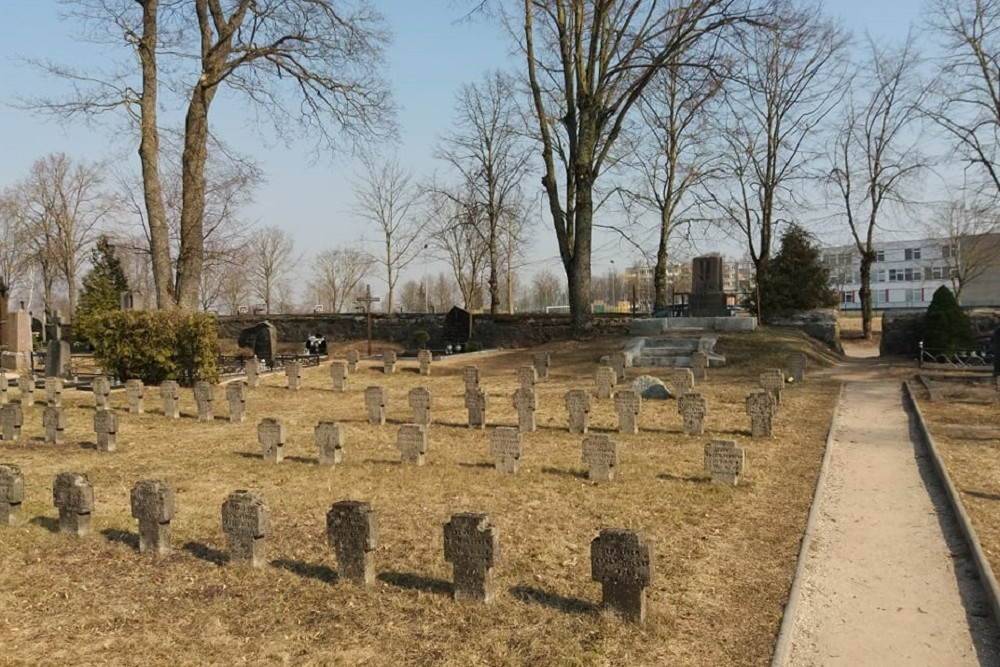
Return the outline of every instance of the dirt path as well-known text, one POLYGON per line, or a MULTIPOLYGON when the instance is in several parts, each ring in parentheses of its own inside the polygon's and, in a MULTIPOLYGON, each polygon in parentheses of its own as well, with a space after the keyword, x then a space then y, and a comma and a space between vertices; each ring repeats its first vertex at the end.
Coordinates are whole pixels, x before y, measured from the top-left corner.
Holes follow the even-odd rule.
POLYGON ((829 373, 847 381, 844 400, 836 413, 829 465, 804 576, 786 664, 797 667, 864 666, 929 666, 1000 665, 1000 638, 943 495, 925 459, 903 406, 898 365, 876 359, 853 359, 829 373))

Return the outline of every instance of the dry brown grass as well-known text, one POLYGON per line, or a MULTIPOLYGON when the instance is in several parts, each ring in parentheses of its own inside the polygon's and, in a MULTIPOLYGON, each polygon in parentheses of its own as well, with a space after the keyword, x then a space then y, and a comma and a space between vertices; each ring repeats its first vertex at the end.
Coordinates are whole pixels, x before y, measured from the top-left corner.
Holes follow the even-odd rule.
MULTIPOLYGON (((568 388, 591 387, 597 359, 623 342, 549 344, 555 368, 540 386, 539 432, 525 435, 526 453, 518 476, 502 476, 489 467, 488 433, 465 428, 461 367, 476 362, 491 401, 489 423, 513 425, 514 368, 527 362, 533 350, 514 350, 436 363, 431 378, 419 377, 414 360, 401 361, 402 371, 388 379, 364 361, 347 394, 329 391, 328 365, 304 371, 304 389, 294 395, 282 388, 284 377, 269 376, 249 395, 247 424, 197 423, 189 390, 178 423, 163 419, 158 395, 148 398, 145 416, 120 415, 119 452, 104 455, 79 444, 91 440, 92 398, 69 391, 69 444, 54 447, 31 439, 41 433, 41 406, 27 409, 24 441, 0 443, 0 461, 20 464, 26 476, 26 525, 0 530, 0 664, 217 665, 293 663, 297 665, 766 665, 788 591, 838 386, 817 380, 788 389, 770 441, 751 441, 742 402, 759 368, 777 361, 789 346, 808 348, 815 360, 824 356, 794 335, 776 338, 766 333, 721 338, 718 347, 739 363, 716 371, 699 387, 710 399, 706 437, 683 437, 675 401, 645 403, 639 436, 618 436, 623 456, 615 483, 588 483, 580 459, 580 436, 567 434, 563 395, 568 388), (590 580, 589 543, 602 526, 639 528, 655 545, 655 573, 646 625, 636 628, 598 614, 600 585, 590 580), (502 560, 495 572, 497 599, 489 607, 450 600, 450 566, 443 560, 442 525, 458 511, 486 511, 500 531, 502 560), (365 589, 337 582, 335 556, 325 544, 325 513, 332 502, 349 498, 370 501, 380 514, 381 542, 376 554, 378 581, 365 589), (267 543, 272 566, 253 571, 225 566, 219 509, 227 493, 240 487, 260 490, 271 505, 273 532, 267 543), (178 515, 173 524, 174 555, 156 560, 136 553, 136 528, 127 506, 130 486, 143 477, 165 477, 177 490, 178 515), (87 472, 96 489, 95 535, 79 540, 56 534, 50 487, 54 474, 64 470, 87 472), (394 425, 409 419, 405 392, 425 382, 436 400, 426 467, 399 466, 394 425), (712 487, 702 471, 702 448, 708 438, 733 438, 747 448, 748 472, 738 488, 712 487), (347 424, 345 463, 332 469, 317 466, 311 431, 321 417, 347 424), (278 466, 262 463, 255 442, 256 422, 267 415, 283 418, 289 427, 288 459, 278 466), (363 389, 381 383, 390 393, 388 426, 373 427, 364 422, 363 389)), ((617 424, 611 400, 595 401, 591 428, 610 431, 617 424)), ((124 409, 125 397, 115 393, 112 403, 124 409)))

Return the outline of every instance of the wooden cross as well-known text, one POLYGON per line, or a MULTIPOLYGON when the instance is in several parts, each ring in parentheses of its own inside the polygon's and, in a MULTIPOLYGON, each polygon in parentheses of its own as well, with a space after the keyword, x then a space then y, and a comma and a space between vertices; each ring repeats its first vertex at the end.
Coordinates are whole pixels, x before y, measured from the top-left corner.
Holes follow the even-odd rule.
POLYGON ((379 302, 381 298, 372 296, 370 286, 370 284, 366 284, 366 290, 365 295, 357 298, 356 300, 364 305, 367 319, 368 356, 372 356, 372 331, 371 308, 372 303, 379 302))

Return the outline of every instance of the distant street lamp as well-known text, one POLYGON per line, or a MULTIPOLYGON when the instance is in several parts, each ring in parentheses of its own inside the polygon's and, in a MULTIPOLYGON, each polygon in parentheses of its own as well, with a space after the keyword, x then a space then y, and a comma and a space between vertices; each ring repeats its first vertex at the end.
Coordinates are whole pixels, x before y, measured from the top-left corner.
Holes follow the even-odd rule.
POLYGON ((616 289, 615 272, 615 260, 610 260, 611 270, 611 286, 612 302, 614 305, 616 311, 617 309, 616 289))

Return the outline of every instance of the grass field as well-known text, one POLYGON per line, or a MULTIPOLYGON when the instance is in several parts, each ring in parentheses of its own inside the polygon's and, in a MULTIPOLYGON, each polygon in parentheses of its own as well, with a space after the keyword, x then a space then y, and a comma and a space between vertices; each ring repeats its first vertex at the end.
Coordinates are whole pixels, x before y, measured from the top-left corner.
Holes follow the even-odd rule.
MULTIPOLYGON (((147 390, 146 415, 126 415, 124 393, 111 396, 120 420, 119 451, 105 455, 92 449, 92 396, 68 391, 68 445, 40 443, 42 406, 26 408, 24 440, 0 443, 0 462, 20 464, 26 479, 25 524, 0 529, 0 664, 205 665, 767 665, 787 595, 838 389, 829 381, 809 380, 786 391, 771 440, 751 440, 743 402, 760 369, 778 363, 789 349, 805 349, 816 364, 830 360, 796 334, 759 332, 721 338, 716 347, 734 362, 697 386, 710 401, 705 437, 682 436, 675 400, 644 403, 638 435, 618 435, 622 460, 614 483, 589 483, 580 457, 581 436, 568 434, 562 396, 570 388, 591 388, 599 356, 620 348, 624 340, 554 344, 530 350, 502 351, 435 363, 432 377, 418 376, 415 360, 401 360, 398 374, 384 377, 376 362, 362 362, 346 394, 330 391, 328 364, 304 371, 303 390, 289 393, 281 376, 267 376, 248 398, 246 424, 229 424, 224 400, 217 400, 215 422, 198 423, 190 390, 184 391, 181 421, 165 420, 156 391, 147 390), (632 626, 599 614, 600 584, 590 580, 589 543, 604 526, 640 529, 653 545, 656 566, 645 626, 632 626), (466 363, 477 363, 490 403, 490 425, 516 425, 514 370, 539 349, 552 352, 551 377, 539 383, 538 431, 527 435, 519 475, 502 476, 489 465, 489 432, 467 429, 461 370, 466 363), (501 561, 495 570, 496 600, 488 606, 451 600, 451 567, 443 559, 442 524, 458 511, 486 511, 501 533, 501 561), (378 580, 366 589, 337 581, 337 563, 325 540, 325 513, 332 502, 344 499, 368 500, 379 513, 381 541, 375 555, 378 580), (269 566, 255 571, 226 565, 219 509, 229 491, 259 489, 271 507, 273 532, 268 538, 269 566), (154 559, 138 554, 136 526, 129 513, 129 491, 135 480, 161 476, 177 490, 172 556, 154 559), (78 540, 57 533, 50 483, 58 471, 86 472, 95 486, 94 535, 78 540), (434 392, 434 406, 427 466, 402 467, 394 444, 398 424, 408 421, 407 390, 424 383, 434 392), (713 438, 733 439, 746 447, 748 470, 736 489, 710 485, 702 468, 703 445, 713 438), (337 467, 317 466, 311 430, 324 417, 346 424, 345 461, 337 467), (278 465, 263 463, 256 445, 256 424, 263 417, 280 417, 289 429, 286 460, 278 465), (362 391, 374 383, 389 389, 388 426, 366 424, 362 391)), ((610 399, 595 402, 590 424, 594 431, 612 431, 617 423, 610 399)), ((628 369, 629 377, 658 369, 628 369)))

